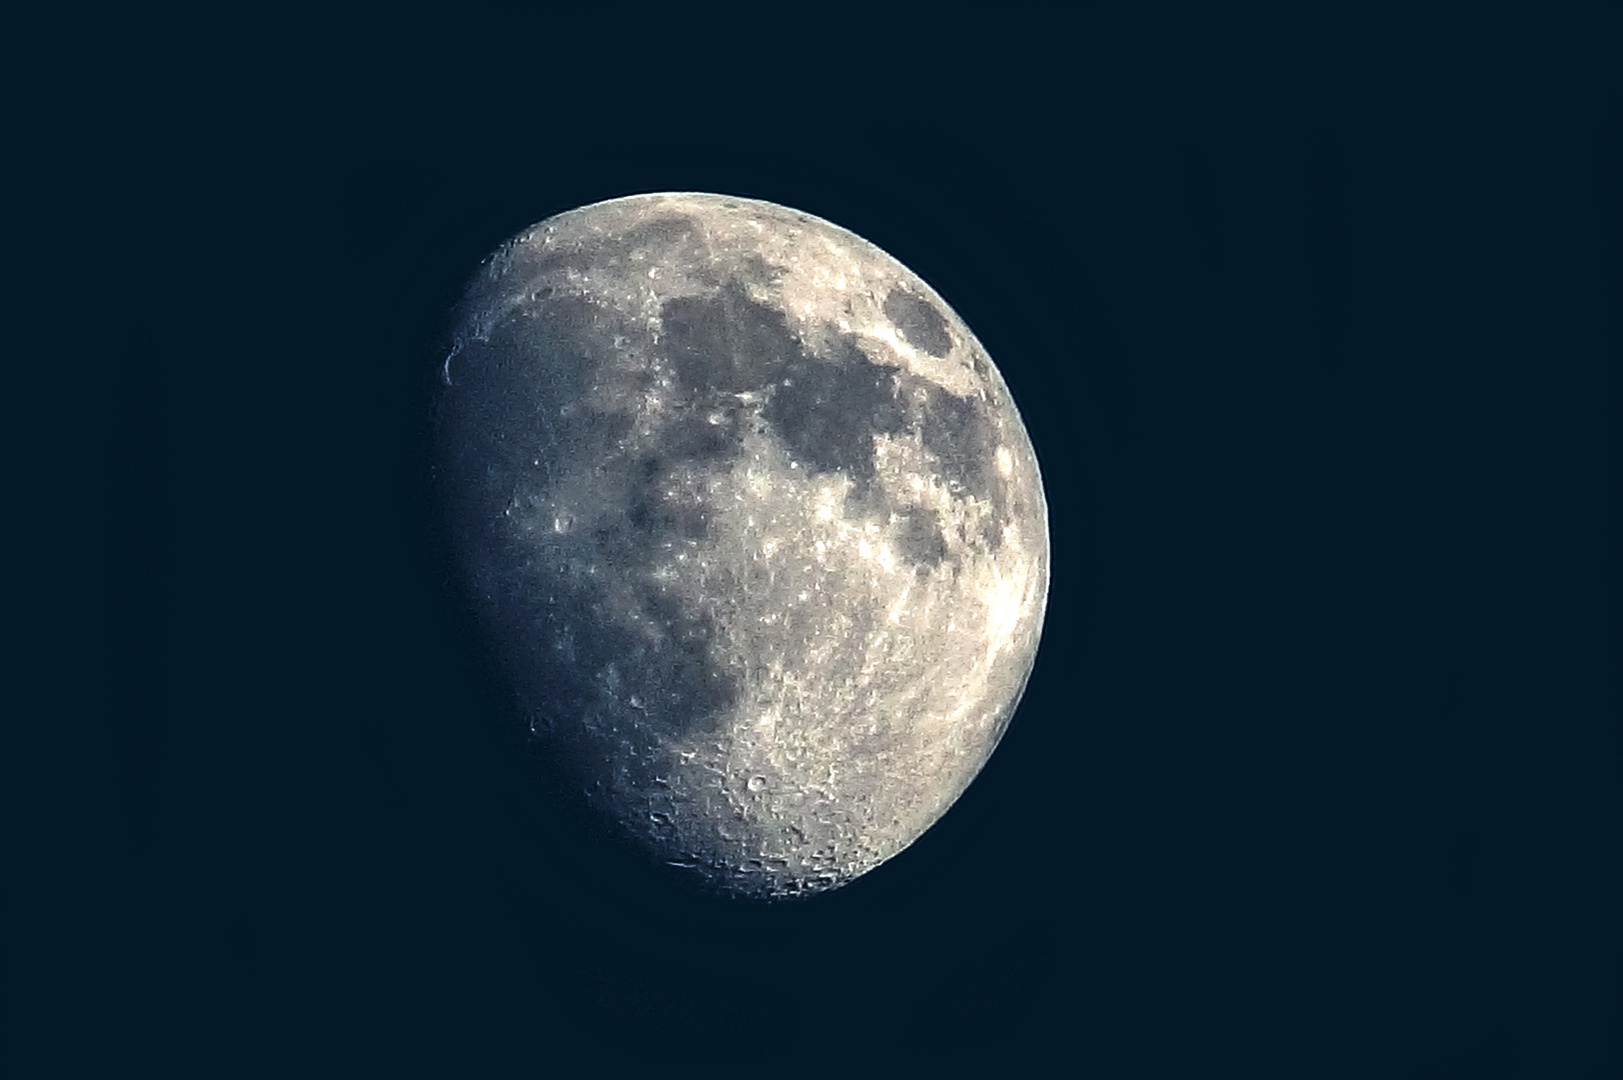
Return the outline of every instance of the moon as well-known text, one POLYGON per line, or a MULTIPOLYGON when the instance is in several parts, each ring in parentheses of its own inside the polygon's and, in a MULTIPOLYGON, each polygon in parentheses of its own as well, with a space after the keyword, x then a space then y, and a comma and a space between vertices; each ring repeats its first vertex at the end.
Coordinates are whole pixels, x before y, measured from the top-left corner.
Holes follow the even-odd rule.
POLYGON ((984 766, 1009 723, 1035 660, 1050 578, 1047 510, 1035 452, 1003 378, 965 323, 918 276, 872 244, 824 220, 764 201, 676 192, 608 200, 547 219, 506 242, 481 265, 455 315, 436 410, 436 478, 469 597, 535 735, 575 772, 589 800, 655 859, 685 869, 713 893, 768 901, 817 893, 846 884, 902 851, 942 816, 984 766))

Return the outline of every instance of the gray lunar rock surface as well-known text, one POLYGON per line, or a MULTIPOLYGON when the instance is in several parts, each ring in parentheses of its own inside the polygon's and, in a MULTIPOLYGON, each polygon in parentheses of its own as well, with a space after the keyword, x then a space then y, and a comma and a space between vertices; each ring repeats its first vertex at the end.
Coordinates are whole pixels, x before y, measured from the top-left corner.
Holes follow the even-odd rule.
POLYGON ((982 768, 1008 724, 1034 662, 1049 580, 1047 513, 1035 455, 1004 381, 968 328, 920 278, 874 246, 828 222, 769 203, 700 193, 623 198, 560 214, 508 241, 481 266, 458 312, 438 405, 437 474, 470 593, 535 732, 576 770, 591 800, 661 861, 688 868, 720 893, 773 900, 844 885, 903 849, 940 818, 982 768))

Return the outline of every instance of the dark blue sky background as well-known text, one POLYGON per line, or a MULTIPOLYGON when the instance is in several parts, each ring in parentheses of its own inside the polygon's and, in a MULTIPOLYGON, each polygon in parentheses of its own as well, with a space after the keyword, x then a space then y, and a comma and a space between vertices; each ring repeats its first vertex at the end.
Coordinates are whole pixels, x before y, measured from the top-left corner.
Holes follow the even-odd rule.
POLYGON ((861 29, 828 12, 822 32, 750 27, 736 47, 679 24, 630 42, 611 30, 392 23, 277 47, 212 52, 197 79, 171 75, 140 153, 168 169, 149 204, 199 227, 163 288, 211 356, 141 391, 177 416, 144 435, 169 464, 166 562, 178 576, 137 719, 118 739, 128 791, 121 838, 153 925, 184 929, 186 971, 230 989, 204 1013, 251 1043, 267 1008, 293 1029, 462 1063, 518 1035, 543 1062, 557 1040, 581 1039, 611 1062, 620 1038, 651 1036, 678 1057, 749 1069, 840 1061, 857 1033, 878 1028, 895 1052, 1063 1052, 1068 1072, 1188 1076, 1187 1063, 1278 1060, 1309 1076, 1326 1060, 1408 1061, 1422 1075, 1537 1052, 1549 1031, 1589 1032, 1583 1004, 1538 1028, 1518 995, 1582 952, 1540 917, 1548 888, 1582 906, 1596 882, 1559 822, 1601 818, 1589 731, 1616 712, 1619 101, 1582 27, 1033 23, 861 29), (616 195, 702 189, 782 202, 858 232, 915 269, 964 317, 1002 370, 1035 442, 1049 491, 1054 569, 1045 638, 1024 704, 993 761, 955 808, 911 850, 842 891, 787 909, 741 908, 694 896, 608 839, 530 749, 452 588, 427 484, 429 403, 450 307, 479 260, 506 236, 553 213, 616 195))

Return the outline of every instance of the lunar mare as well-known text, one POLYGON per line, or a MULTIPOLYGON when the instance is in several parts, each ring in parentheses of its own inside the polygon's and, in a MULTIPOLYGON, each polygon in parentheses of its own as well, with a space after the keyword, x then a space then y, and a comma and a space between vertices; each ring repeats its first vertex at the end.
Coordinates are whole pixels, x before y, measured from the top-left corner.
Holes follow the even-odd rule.
POLYGON ((469 590, 535 732, 576 770, 591 800, 659 860, 690 869, 717 892, 772 900, 843 885, 903 849, 940 818, 984 765, 1011 718, 1035 658, 1050 574, 1046 506, 1034 451, 1001 375, 960 318, 918 277, 873 245, 828 222, 768 203, 698 193, 614 199, 550 218, 507 242, 481 266, 458 311, 438 403, 436 471, 469 590))

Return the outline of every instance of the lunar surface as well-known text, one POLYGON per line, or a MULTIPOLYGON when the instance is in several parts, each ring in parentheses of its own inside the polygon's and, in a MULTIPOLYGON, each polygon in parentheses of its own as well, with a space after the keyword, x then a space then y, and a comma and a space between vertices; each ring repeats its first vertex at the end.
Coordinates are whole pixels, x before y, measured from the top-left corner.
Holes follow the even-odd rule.
POLYGON ((469 591, 533 730, 578 774, 589 799, 657 859, 689 870, 717 893, 768 900, 808 894, 845 884, 909 846, 949 808, 985 764, 1009 722, 1034 662, 1049 582, 1047 514, 1035 453, 1002 377, 966 325, 918 276, 866 241, 823 220, 768 203, 699 193, 614 199, 550 218, 507 242, 482 265, 458 311, 438 406, 437 475, 469 591))

